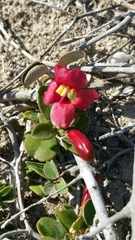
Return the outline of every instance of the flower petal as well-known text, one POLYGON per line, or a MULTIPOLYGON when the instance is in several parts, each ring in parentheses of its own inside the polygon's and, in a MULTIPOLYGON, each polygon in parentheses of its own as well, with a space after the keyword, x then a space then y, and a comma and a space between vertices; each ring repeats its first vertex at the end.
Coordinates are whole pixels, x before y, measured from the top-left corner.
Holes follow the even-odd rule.
POLYGON ((56 94, 56 90, 58 87, 57 83, 55 81, 51 81, 51 83, 50 83, 48 88, 46 92, 44 94, 43 100, 44 104, 51 104, 57 102, 59 102, 61 98, 61 97, 57 92, 56 94))
POLYGON ((75 109, 73 105, 71 104, 59 103, 55 103, 52 108, 51 110, 51 114, 50 115, 52 123, 56 126, 59 126, 65 129, 68 128, 72 121, 74 117, 75 113, 75 109))
POLYGON ((66 68, 68 67, 63 66, 59 66, 61 65, 57 64, 54 66, 55 76, 55 80, 58 85, 67 85, 67 80, 69 73, 69 69, 66 68))
POLYGON ((68 80, 68 85, 76 89, 77 90, 79 90, 85 87, 87 83, 87 81, 86 74, 84 72, 77 68, 75 68, 69 71, 68 80))
POLYGON ((78 91, 76 98, 76 101, 73 103, 71 103, 75 106, 74 107, 80 110, 86 109, 89 105, 91 105, 94 100, 95 99, 99 98, 99 95, 96 90, 92 89, 85 89, 78 91))
POLYGON ((84 88, 87 83, 86 74, 82 71, 77 68, 75 68, 71 70, 67 69, 67 67, 63 66, 58 65, 60 64, 56 64, 54 68, 55 72, 55 80, 58 85, 64 85, 72 87, 70 88, 75 88, 77 90, 84 88))

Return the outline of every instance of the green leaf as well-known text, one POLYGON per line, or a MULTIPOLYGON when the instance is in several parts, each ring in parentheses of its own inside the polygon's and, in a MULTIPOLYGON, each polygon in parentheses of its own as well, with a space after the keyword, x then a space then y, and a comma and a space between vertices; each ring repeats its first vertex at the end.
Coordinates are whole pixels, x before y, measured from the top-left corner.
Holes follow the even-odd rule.
MULTIPOLYGON (((49 195, 56 192, 55 184, 53 182, 49 181, 45 184, 44 191, 45 196, 49 195)), ((56 198, 58 196, 57 192, 55 195, 51 196, 52 198, 56 198)))
POLYGON ((57 219, 60 223, 63 229, 68 233, 70 228, 71 228, 72 224, 77 220, 77 216, 73 210, 70 210, 66 209, 60 210, 57 208, 56 207, 55 214, 57 219))
POLYGON ((44 187, 39 183, 33 180, 32 179, 29 183, 29 188, 35 193, 40 196, 45 196, 44 191, 44 187))
POLYGON ((32 132, 32 137, 35 139, 47 140, 53 138, 56 134, 54 130, 52 125, 49 123, 41 123, 37 124, 33 129, 32 132))
POLYGON ((56 240, 56 238, 51 237, 47 236, 45 237, 43 237, 39 240, 56 240))
POLYGON ((24 111, 23 118, 26 119, 31 120, 33 122, 37 122, 38 116, 38 112, 37 112, 33 110, 29 110, 25 112, 24 111))
POLYGON ((64 203, 63 206, 64 209, 70 210, 74 211, 73 207, 69 204, 68 203, 64 203))
POLYGON ((64 138, 63 140, 62 138, 62 145, 60 141, 59 142, 60 145, 66 150, 68 150, 72 152, 73 153, 78 154, 76 150, 73 146, 68 140, 64 138))
POLYGON ((36 80, 45 74, 49 74, 49 72, 47 66, 42 63, 38 62, 34 62, 36 63, 33 63, 29 66, 28 67, 24 72, 21 77, 21 80, 25 88, 26 87, 27 87, 34 82, 36 81, 34 80, 36 80))
POLYGON ((29 156, 42 162, 48 161, 49 160, 53 158, 57 153, 59 149, 59 145, 56 139, 54 138, 48 140, 44 140, 34 139, 31 134, 30 132, 29 132, 24 135, 24 143, 26 151, 29 156))
POLYGON ((62 66, 66 66, 70 63, 78 61, 79 59, 85 57, 85 53, 83 51, 79 50, 73 50, 75 51, 70 51, 65 54, 59 59, 58 64, 60 64, 62 66))
MULTIPOLYGON (((84 224, 85 226, 84 221, 84 220, 83 216, 81 216, 78 218, 77 219, 72 225, 69 231, 70 231, 71 235, 73 231, 74 233, 75 231, 78 232, 80 232, 78 231, 82 229, 80 228, 84 228, 84 224)), ((86 229, 86 226, 85 227, 86 229)))
POLYGON ((43 115, 46 121, 49 120, 50 120, 50 112, 52 105, 46 105, 43 103, 43 99, 44 93, 47 89, 47 86, 44 86, 44 85, 40 87, 38 91, 38 96, 37 101, 38 99, 38 104, 40 111, 43 115))
POLYGON ((60 240, 64 239, 65 232, 64 231, 58 222, 52 218, 46 217, 44 217, 40 219, 39 220, 36 225, 38 231, 41 236, 48 236, 56 238, 54 239, 58 239, 60 240))
POLYGON ((42 163, 35 161, 27 161, 27 164, 29 168, 30 168, 38 174, 44 178, 46 178, 45 174, 44 176, 43 166, 44 168, 44 163, 42 163))
POLYGON ((40 123, 44 123, 47 122, 51 124, 51 121, 50 120, 46 120, 46 119, 41 112, 39 115, 39 121, 40 123))
POLYGON ((59 173, 57 168, 53 160, 49 161, 44 164, 44 166, 43 170, 46 177, 47 178, 51 180, 54 180, 58 178, 59 177, 59 173))
MULTIPOLYGON (((56 190, 58 190, 65 186, 66 186, 66 182, 65 181, 61 176, 58 180, 59 182, 55 184, 56 190)), ((60 194, 64 194, 68 193, 68 188, 63 189, 65 190, 60 191, 60 194)))
POLYGON ((82 131, 89 127, 91 123, 91 120, 85 111, 81 111, 83 112, 79 112, 77 113, 78 117, 78 121, 74 124, 76 125, 71 126, 74 128, 78 130, 82 131))
POLYGON ((88 200, 84 206, 83 209, 83 214, 82 214, 87 225, 92 226, 94 217, 95 215, 95 209, 93 205, 92 200, 88 200))
POLYGON ((1 184, 0 187, 0 201, 5 201, 12 200, 10 198, 12 195, 14 190, 14 186, 11 184, 1 184))

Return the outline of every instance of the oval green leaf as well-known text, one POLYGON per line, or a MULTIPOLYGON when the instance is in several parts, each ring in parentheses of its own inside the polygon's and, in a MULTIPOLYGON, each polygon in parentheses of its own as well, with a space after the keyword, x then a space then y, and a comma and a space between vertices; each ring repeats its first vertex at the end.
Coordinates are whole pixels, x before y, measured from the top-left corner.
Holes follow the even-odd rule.
POLYGON ((91 119, 89 117, 86 113, 87 112, 80 113, 82 112, 78 113, 77 112, 78 117, 78 121, 76 122, 74 126, 71 126, 78 130, 83 131, 89 127, 91 123, 91 119))
POLYGON ((50 112, 52 105, 45 105, 43 102, 43 98, 44 94, 47 89, 47 86, 44 86, 44 85, 40 87, 38 91, 38 99, 37 97, 38 102, 38 106, 40 110, 40 111, 43 115, 46 121, 49 120, 50 120, 50 112))
MULTIPOLYGON (((66 186, 66 184, 65 180, 61 177, 58 179, 58 183, 55 184, 55 186, 56 190, 60 190, 62 188, 66 186)), ((65 190, 60 191, 60 194, 64 194, 68 193, 68 188, 63 189, 65 190)))
POLYGON ((44 191, 44 187, 38 182, 31 180, 29 183, 29 188, 36 194, 43 197, 44 195, 45 197, 44 191))
POLYGON ((83 210, 83 214, 82 214, 84 218, 86 224, 90 226, 92 226, 94 217, 95 215, 95 209, 93 205, 92 200, 88 200, 84 206, 83 210))
POLYGON ((62 66, 66 66, 70 63, 78 61, 79 59, 85 57, 85 53, 83 51, 79 50, 74 50, 76 51, 70 51, 65 54, 59 59, 58 64, 60 64, 62 66))
POLYGON ((82 215, 72 224, 72 225, 69 231, 72 235, 72 232, 76 232, 74 231, 79 232, 80 229, 81 231, 81 228, 85 228, 83 229, 87 228, 87 226, 84 222, 84 219, 82 215))
POLYGON ((31 134, 30 132, 29 132, 24 135, 24 143, 26 151, 29 156, 42 162, 44 162, 52 159, 57 153, 59 149, 59 145, 56 139, 54 138, 48 140, 44 140, 34 139, 31 134))
POLYGON ((41 123, 37 124, 33 129, 32 132, 32 137, 35 139, 47 140, 53 138, 56 134, 54 130, 52 125, 49 123, 41 123))
MULTIPOLYGON (((44 191, 45 196, 49 195, 56 192, 55 184, 53 182, 49 181, 45 184, 44 191)), ((55 198, 59 195, 57 193, 55 194, 50 197, 55 198)))
POLYGON ((61 225, 64 230, 68 233, 70 228, 71 228, 72 224, 77 220, 77 216, 73 210, 69 210, 67 209, 59 210, 58 207, 55 211, 56 218, 57 218, 61 225))
POLYGON ((59 177, 59 173, 57 168, 53 160, 51 160, 47 162, 44 164, 44 166, 43 170, 46 177, 47 178, 51 180, 54 180, 58 178, 59 177))
POLYGON ((27 161, 27 166, 33 170, 35 172, 44 178, 46 178, 46 176, 45 176, 43 171, 44 163, 41 163, 37 161, 27 161))
POLYGON ((22 82, 24 86, 24 87, 28 87, 30 85, 36 80, 41 77, 45 74, 49 74, 49 72, 47 66, 42 63, 38 62, 34 62, 36 63, 32 63, 24 72, 21 77, 22 82))
POLYGON ((47 236, 45 237, 43 237, 39 240, 56 240, 56 238, 51 237, 47 236))
POLYGON ((39 220, 36 225, 38 231, 41 236, 48 236, 56 238, 54 239, 58 239, 60 240, 64 239, 65 232, 64 231, 58 222, 52 218, 46 217, 44 217, 40 219, 39 220))
POLYGON ((1 184, 0 187, 0 201, 4 201, 9 199, 13 193, 14 189, 14 186, 11 184, 1 184))
POLYGON ((24 112, 23 117, 24 119, 31 120, 33 122, 37 122, 38 116, 38 112, 37 112, 33 110, 27 110, 29 111, 24 112))
POLYGON ((68 150, 73 153, 78 155, 78 154, 76 150, 70 142, 66 139, 62 139, 62 143, 60 140, 59 144, 66 150, 68 150))

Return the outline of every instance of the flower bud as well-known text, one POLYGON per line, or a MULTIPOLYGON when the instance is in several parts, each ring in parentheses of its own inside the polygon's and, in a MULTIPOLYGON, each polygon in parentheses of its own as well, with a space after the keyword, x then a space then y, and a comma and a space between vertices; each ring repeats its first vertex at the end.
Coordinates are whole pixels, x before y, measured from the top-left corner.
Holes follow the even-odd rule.
POLYGON ((81 207, 84 206, 87 201, 91 199, 91 197, 88 191, 87 186, 85 186, 83 190, 82 196, 81 205, 80 204, 81 207))
POLYGON ((69 140, 75 148, 76 149, 78 154, 82 159, 87 161, 89 162, 93 162, 94 160, 94 158, 95 154, 93 145, 90 142, 90 141, 86 138, 84 134, 83 134, 79 131, 75 129, 71 129, 73 130, 70 130, 67 134, 69 140))

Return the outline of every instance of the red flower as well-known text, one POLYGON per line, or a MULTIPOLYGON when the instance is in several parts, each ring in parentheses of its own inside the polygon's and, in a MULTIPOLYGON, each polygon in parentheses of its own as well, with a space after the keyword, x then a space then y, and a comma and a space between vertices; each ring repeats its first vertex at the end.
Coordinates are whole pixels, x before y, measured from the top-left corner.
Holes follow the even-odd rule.
POLYGON ((93 101, 95 99, 99 97, 98 93, 93 89, 84 89, 87 83, 87 81, 85 73, 77 68, 76 68, 72 70, 67 69, 67 67, 56 64, 54 68, 55 74, 55 78, 51 82, 47 90, 44 94, 44 96, 43 100, 44 104, 54 104, 51 110, 50 116, 53 124, 56 126, 60 126, 65 129, 68 128, 74 118, 75 112, 75 108, 79 109, 80 110, 86 109, 93 101))

